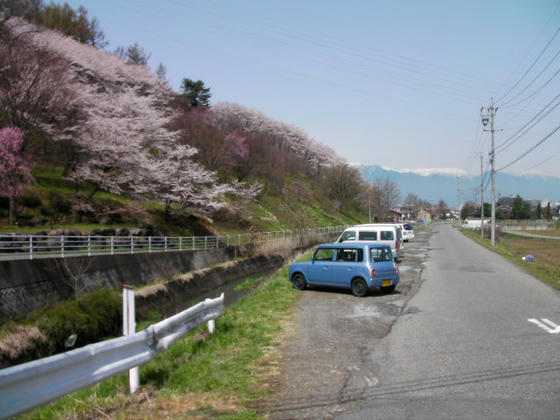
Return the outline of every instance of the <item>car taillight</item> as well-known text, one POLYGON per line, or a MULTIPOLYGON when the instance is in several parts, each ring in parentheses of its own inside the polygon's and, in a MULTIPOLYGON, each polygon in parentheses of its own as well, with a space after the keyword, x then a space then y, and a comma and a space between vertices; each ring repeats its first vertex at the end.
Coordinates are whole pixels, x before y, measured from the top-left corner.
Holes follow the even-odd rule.
POLYGON ((373 268, 371 270, 371 277, 376 277, 376 270, 377 269, 373 268))
POLYGON ((397 252, 399 248, 398 244, 398 240, 396 240, 395 243, 395 248, 397 252))

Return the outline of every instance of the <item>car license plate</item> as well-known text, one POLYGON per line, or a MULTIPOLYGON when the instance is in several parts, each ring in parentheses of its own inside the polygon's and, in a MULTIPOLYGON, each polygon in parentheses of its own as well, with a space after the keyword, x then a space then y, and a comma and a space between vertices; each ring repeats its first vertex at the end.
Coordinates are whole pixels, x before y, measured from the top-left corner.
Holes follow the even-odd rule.
POLYGON ((391 285, 391 280, 383 280, 382 283, 382 287, 392 286, 391 285))

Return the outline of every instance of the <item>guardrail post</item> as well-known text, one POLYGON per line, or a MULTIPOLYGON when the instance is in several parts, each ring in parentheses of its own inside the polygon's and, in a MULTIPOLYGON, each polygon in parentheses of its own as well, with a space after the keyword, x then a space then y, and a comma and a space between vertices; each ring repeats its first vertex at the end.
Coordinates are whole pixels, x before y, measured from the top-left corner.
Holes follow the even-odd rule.
POLYGON ((31 261, 33 258, 33 237, 34 236, 30 235, 29 240, 29 257, 31 261))
POLYGON ((114 236, 111 236, 110 240, 111 250, 111 255, 114 255, 114 236))
POLYGON ((179 237, 179 250, 182 251, 182 241, 183 237, 179 237))
POLYGON ((64 235, 62 235, 61 238, 61 257, 64 258, 64 235))
POLYGON ((152 237, 150 236, 148 237, 149 253, 153 252, 152 251, 152 237))
POLYGON ((130 236, 130 244, 131 254, 134 254, 134 249, 133 236, 130 236))
MULTIPOLYGON (((212 319, 208 321, 208 328, 209 334, 213 334, 215 331, 215 321, 216 320, 212 319)), ((204 300, 206 301, 210 301, 213 299, 208 298, 204 300)))
POLYGON ((167 237, 164 237, 164 251, 167 251, 168 249, 168 244, 167 237))
POLYGON ((207 242, 208 237, 206 235, 204 238, 204 249, 206 250, 208 248, 207 246, 208 240, 207 242))
POLYGON ((91 235, 88 235, 88 256, 91 256, 91 235))
MULTIPOLYGON (((135 330, 136 326, 135 321, 135 310, 134 291, 131 286, 123 284, 123 335, 126 336, 135 334, 135 330)), ((129 390, 132 395, 139 387, 139 367, 135 367, 130 369, 128 374, 129 390)))

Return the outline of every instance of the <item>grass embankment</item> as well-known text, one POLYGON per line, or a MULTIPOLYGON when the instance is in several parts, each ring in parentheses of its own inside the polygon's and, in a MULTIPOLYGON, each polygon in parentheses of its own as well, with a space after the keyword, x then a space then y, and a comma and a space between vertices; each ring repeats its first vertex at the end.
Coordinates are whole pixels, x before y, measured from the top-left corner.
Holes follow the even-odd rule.
MULTIPOLYGON (((200 235, 201 224, 194 222, 202 216, 198 214, 165 214, 163 203, 138 199, 125 195, 117 195, 98 190, 93 197, 88 197, 95 187, 87 183, 78 184, 62 176, 62 168, 40 165, 33 169, 36 182, 18 201, 19 225, 7 225, 8 200, 0 196, 0 233, 32 233, 57 229, 72 229, 85 232, 95 228, 107 228, 151 226, 163 235, 180 236, 200 235), (90 208, 79 211, 75 208, 90 208), (84 205, 76 207, 77 203, 84 205)), ((224 197, 226 204, 221 210, 212 215, 211 228, 223 235, 240 233, 285 230, 304 227, 355 224, 365 220, 365 213, 352 201, 338 202, 326 198, 323 191, 314 189, 313 182, 303 177, 292 176, 287 178, 283 190, 259 195, 258 200, 247 200, 236 197, 224 197)))
POLYGON ((141 367, 141 388, 133 397, 127 394, 127 374, 121 374, 93 386, 83 389, 24 415, 23 418, 85 418, 109 416, 119 418, 164 418, 187 417, 241 419, 259 418, 256 411, 249 407, 251 403, 268 394, 267 381, 277 373, 276 349, 286 330, 286 322, 292 317, 290 309, 297 292, 287 280, 288 268, 286 267, 259 283, 254 279, 248 279, 243 287, 253 289, 250 294, 224 310, 224 314, 216 320, 216 333, 210 337, 202 326, 194 330, 146 365, 141 367))
POLYGON ((528 238, 507 234, 499 235, 496 241, 496 246, 492 247, 488 239, 482 240, 479 232, 461 229, 464 234, 479 243, 491 250, 503 256, 540 280, 558 290, 560 290, 560 243, 558 240, 537 238, 528 238), (535 256, 535 262, 526 262, 521 260, 522 257, 529 254, 535 256))

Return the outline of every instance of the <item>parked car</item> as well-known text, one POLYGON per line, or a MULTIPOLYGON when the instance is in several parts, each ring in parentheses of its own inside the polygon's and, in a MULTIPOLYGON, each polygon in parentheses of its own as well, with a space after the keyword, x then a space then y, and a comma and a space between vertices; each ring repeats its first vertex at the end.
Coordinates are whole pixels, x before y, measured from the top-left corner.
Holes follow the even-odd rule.
POLYGON ((400 279, 398 266, 394 261, 390 246, 382 244, 355 242, 351 243, 340 243, 322 244, 318 246, 310 260, 291 264, 289 272, 289 279, 295 288, 302 290, 309 286, 326 286, 350 289, 354 295, 360 297, 365 296, 370 288, 379 287, 382 292, 388 293, 393 292, 400 279))
POLYGON ((401 227, 403 235, 403 242, 407 242, 415 238, 413 227, 411 224, 406 223, 402 223, 398 225, 401 227))
POLYGON ((364 224, 362 225, 357 225, 347 228, 338 239, 337 242, 342 242, 359 241, 390 245, 395 261, 400 262, 404 255, 402 229, 396 224, 364 224))

